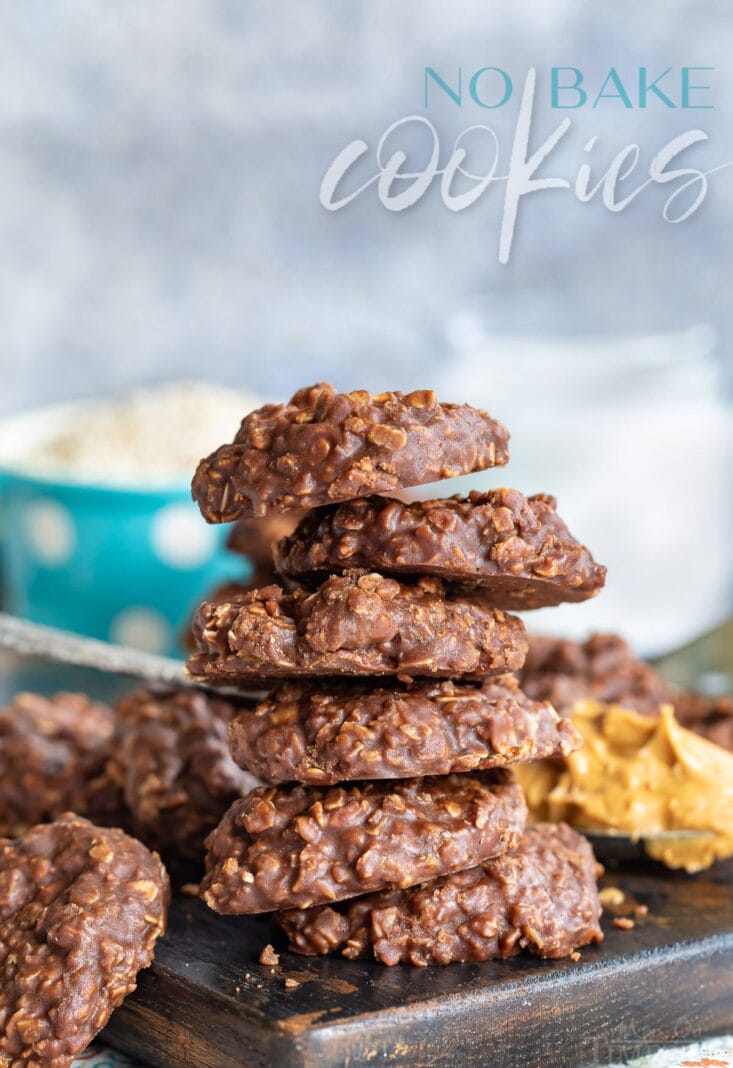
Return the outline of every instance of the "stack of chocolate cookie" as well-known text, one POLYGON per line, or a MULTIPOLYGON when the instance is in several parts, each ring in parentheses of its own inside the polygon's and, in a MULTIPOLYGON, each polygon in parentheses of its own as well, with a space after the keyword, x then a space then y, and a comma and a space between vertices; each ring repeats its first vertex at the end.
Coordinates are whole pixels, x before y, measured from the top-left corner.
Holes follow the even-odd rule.
POLYGON ((439 404, 432 392, 339 395, 329 384, 299 391, 287 405, 270 405, 245 417, 236 439, 199 464, 192 490, 207 521, 224 522, 308 509, 295 531, 278 544, 274 560, 283 582, 202 605, 193 623, 196 646, 188 671, 211 684, 250 688, 280 682, 254 710, 244 709, 228 728, 232 754, 241 766, 268 783, 236 801, 210 836, 202 897, 220 913, 276 911, 294 950, 425 964, 506 956, 525 946, 544 956, 561 956, 600 936, 596 864, 588 843, 569 828, 526 827, 525 799, 508 765, 570 752, 580 744, 576 730, 547 703, 524 695, 512 673, 521 669, 528 646, 522 622, 504 612, 590 598, 603 584, 605 572, 567 530, 549 496, 526 498, 515 490, 409 503, 386 494, 507 463, 508 433, 501 423, 466 405, 439 404))

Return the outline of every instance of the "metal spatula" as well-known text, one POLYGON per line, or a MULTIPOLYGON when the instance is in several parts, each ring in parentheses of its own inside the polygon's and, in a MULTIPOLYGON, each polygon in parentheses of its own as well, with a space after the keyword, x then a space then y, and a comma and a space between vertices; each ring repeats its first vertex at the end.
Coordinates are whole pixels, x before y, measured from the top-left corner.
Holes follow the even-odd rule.
POLYGON ((43 625, 26 621, 0 611, 0 647, 21 655, 29 655, 82 667, 90 667, 104 672, 128 675, 153 683, 198 686, 186 673, 184 661, 135 650, 43 625))
POLYGON ((206 682, 191 678, 186 670, 184 661, 126 647, 25 620, 0 611, 0 648, 24 656, 33 656, 49 661, 97 670, 112 675, 123 675, 142 680, 151 685, 186 687, 199 689, 223 696, 236 698, 249 704, 264 693, 268 684, 264 679, 261 686, 249 684, 243 692, 235 687, 213 686, 206 682))
MULTIPOLYGON (((150 682, 208 687, 188 677, 183 661, 125 647, 24 620, 0 611, 0 647, 22 655, 31 655, 58 662, 92 668, 109 673, 130 675, 150 682)), ((653 661, 655 668, 672 683, 678 686, 698 687, 707 692, 714 688, 718 692, 733 691, 733 618, 690 643, 653 661), (705 685, 713 678, 716 687, 705 685)))

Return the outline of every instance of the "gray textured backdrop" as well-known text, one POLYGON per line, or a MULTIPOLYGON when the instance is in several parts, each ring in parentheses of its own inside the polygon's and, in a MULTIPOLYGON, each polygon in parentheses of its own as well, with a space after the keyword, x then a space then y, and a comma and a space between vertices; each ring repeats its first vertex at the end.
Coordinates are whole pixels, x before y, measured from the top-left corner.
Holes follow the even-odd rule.
POLYGON ((621 629, 646 650, 668 647, 723 617, 732 604, 730 418, 724 382, 733 362, 733 306, 729 298, 732 245, 733 169, 713 177, 707 202, 691 220, 673 227, 660 220, 664 191, 650 189, 620 216, 595 203, 582 207, 567 193, 542 193, 522 205, 512 261, 506 268, 496 262, 501 187, 458 215, 442 207, 436 188, 409 212, 389 213, 370 191, 347 210, 332 215, 319 206, 318 191, 327 164, 348 141, 362 136, 372 147, 390 122, 423 109, 423 72, 427 64, 446 74, 495 64, 511 72, 518 95, 503 110, 457 109, 445 96, 429 109, 445 154, 460 129, 482 121, 495 127, 506 167, 524 74, 534 64, 540 79, 533 145, 541 144, 560 118, 545 103, 551 65, 578 65, 597 88, 611 64, 633 85, 638 67, 713 66, 713 110, 624 110, 618 103, 569 113, 574 127, 545 171, 573 177, 588 139, 596 134, 595 165, 635 140, 645 161, 671 137, 700 125, 711 141, 688 158, 707 167, 733 159, 732 3, 707 0, 618 0, 614 5, 552 0, 375 0, 337 3, 332 0, 0 0, 0 413, 66 397, 114 393, 130 386, 180 376, 207 376, 277 397, 315 378, 332 378, 341 388, 437 385, 445 399, 474 400, 507 421, 514 435, 508 480, 523 489, 556 491, 563 516, 610 569, 603 598, 553 613, 546 627, 576 633, 596 627, 621 629), (563 344, 534 361, 486 332, 566 335, 665 331, 710 323, 718 337, 713 365, 693 356, 678 362, 672 341, 654 345, 650 360, 626 348, 563 344), (465 309, 481 310, 479 338, 465 309))
MULTIPOLYGON (((701 156, 713 163, 733 157, 729 52, 733 39, 733 4, 660 0, 589 6, 584 0, 444 3, 421 0, 354 2, 269 0, 55 0, 3 0, 0 13, 0 352, 5 377, 0 410, 182 374, 204 374, 277 394, 317 373, 343 385, 421 383, 431 378, 430 366, 450 359, 443 325, 468 294, 480 293, 492 320, 567 329, 672 325, 711 320, 721 332, 720 356, 730 355, 733 318, 729 290, 732 184, 728 174, 713 181, 708 201, 695 218, 674 228, 660 222, 660 192, 643 197, 622 216, 610 217, 598 204, 582 208, 566 195, 544 194, 522 211, 512 265, 504 269, 495 262, 499 193, 457 216, 442 208, 434 195, 401 217, 389 214, 369 194, 350 210, 330 216, 317 203, 317 189, 328 160, 353 136, 373 142, 392 120, 422 108, 422 69, 503 65, 520 82, 528 65, 575 64, 595 74, 615 63, 624 71, 687 64, 715 65, 715 111, 623 113, 618 107, 574 114, 574 146, 561 158, 577 165, 584 134, 599 133, 609 153, 637 137, 647 155, 675 133, 699 123, 712 135, 701 156)), ((514 102, 500 113, 436 106, 433 116, 446 138, 489 114, 508 153, 514 102)), ((543 138, 556 120, 545 110, 536 123, 543 138)))

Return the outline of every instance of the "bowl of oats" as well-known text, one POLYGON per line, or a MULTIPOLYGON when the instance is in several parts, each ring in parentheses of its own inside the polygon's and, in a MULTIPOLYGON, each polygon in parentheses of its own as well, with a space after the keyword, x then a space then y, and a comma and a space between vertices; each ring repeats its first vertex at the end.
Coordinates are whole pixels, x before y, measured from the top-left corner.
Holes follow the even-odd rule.
POLYGON ((235 433, 243 413, 262 404, 261 398, 238 391, 199 382, 182 382, 147 388, 120 398, 76 402, 22 413, 0 422, 0 549, 3 608, 24 618, 155 652, 176 654, 195 606, 212 586, 235 579, 246 582, 248 561, 226 549, 227 529, 203 524, 191 498, 190 478, 198 460, 213 449, 224 433, 235 433))

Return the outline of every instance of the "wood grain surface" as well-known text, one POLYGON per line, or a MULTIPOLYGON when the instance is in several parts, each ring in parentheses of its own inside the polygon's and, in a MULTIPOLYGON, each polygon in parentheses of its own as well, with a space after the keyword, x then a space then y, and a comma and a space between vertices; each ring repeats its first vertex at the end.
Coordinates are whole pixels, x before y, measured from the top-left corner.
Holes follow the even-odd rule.
MULTIPOLYGON (((267 941, 283 947, 267 918, 218 917, 197 900, 177 895, 172 907, 169 931, 159 945, 153 966, 140 975, 138 989, 114 1015, 104 1037, 147 1063, 168 1068, 231 1068, 238 1066, 325 1068, 391 1065, 502 1068, 561 1068, 625 1060, 660 1045, 682 1043, 733 1030, 733 861, 694 877, 673 873, 641 859, 608 870, 603 885, 616 885, 650 911, 630 930, 616 929, 611 912, 604 915, 605 942, 582 951, 580 961, 544 962, 524 955, 502 962, 421 969, 327 958, 305 958, 283 952, 278 968, 261 967, 257 957, 267 941), (287 989, 287 977, 299 984, 287 989)), ((19 690, 80 689, 100 699, 111 698, 133 685, 129 679, 0 654, 0 695, 4 700, 19 690)), ((669 673, 679 684, 694 684, 702 672, 729 670, 715 631, 676 656, 669 673)))
POLYGON ((694 877, 670 874, 650 864, 608 872, 603 885, 617 885, 650 911, 630 931, 616 928, 611 912, 604 916, 605 943, 582 951, 580 961, 545 962, 523 955, 508 961, 421 969, 331 958, 308 958, 282 952, 279 966, 270 969, 257 963, 260 950, 269 940, 281 950, 277 933, 266 918, 218 917, 195 899, 176 898, 169 933, 160 945, 154 966, 140 977, 138 991, 117 1011, 105 1036, 110 1043, 156 1066, 223 1068, 246 1065, 321 1068, 383 1064, 481 1066, 485 1068, 559 1068, 625 1059, 666 1043, 678 1043, 733 1028, 733 865, 720 865, 711 873, 694 877), (287 977, 299 984, 288 989, 287 977))

